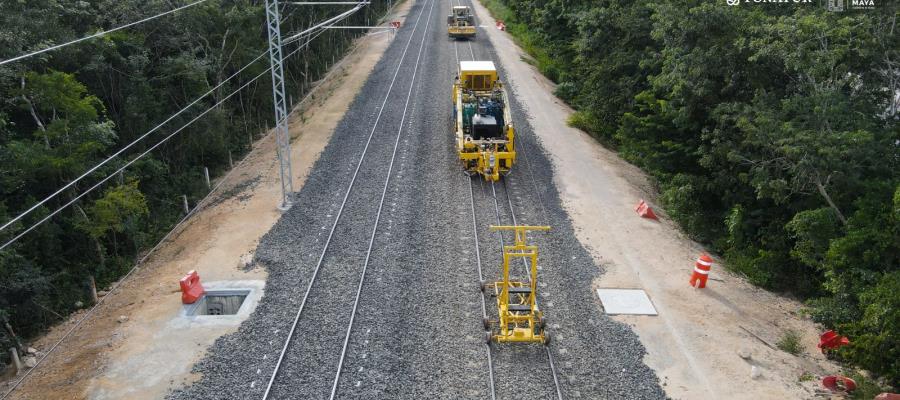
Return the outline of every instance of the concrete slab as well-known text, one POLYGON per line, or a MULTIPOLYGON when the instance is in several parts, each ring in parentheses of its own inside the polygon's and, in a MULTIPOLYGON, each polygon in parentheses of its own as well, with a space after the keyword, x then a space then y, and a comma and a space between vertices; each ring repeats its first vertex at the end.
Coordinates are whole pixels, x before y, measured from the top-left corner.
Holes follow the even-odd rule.
POLYGON ((230 315, 193 315, 199 301, 193 304, 182 305, 178 316, 168 323, 171 329, 183 329, 195 326, 237 326, 254 311, 262 295, 265 282, 256 280, 236 280, 234 281, 215 281, 202 283, 207 294, 239 292, 247 292, 246 297, 237 313, 230 315))
POLYGON ((597 289, 597 292, 606 313, 610 315, 658 315, 657 311, 644 290, 638 289, 597 289))
MULTIPOLYGON (((190 315, 194 305, 181 305, 179 293, 173 292, 168 303, 161 304, 165 312, 160 314, 158 321, 144 323, 141 334, 143 345, 130 347, 128 353, 111 361, 91 389, 89 398, 100 400, 128 398, 146 398, 148 393, 156 393, 160 399, 174 376, 187 377, 191 367, 215 341, 218 337, 234 331, 256 308, 263 294, 265 280, 232 280, 201 282, 207 291, 241 292, 248 291, 247 296, 235 315, 190 315)), ((178 383, 187 383, 181 377, 178 383)))

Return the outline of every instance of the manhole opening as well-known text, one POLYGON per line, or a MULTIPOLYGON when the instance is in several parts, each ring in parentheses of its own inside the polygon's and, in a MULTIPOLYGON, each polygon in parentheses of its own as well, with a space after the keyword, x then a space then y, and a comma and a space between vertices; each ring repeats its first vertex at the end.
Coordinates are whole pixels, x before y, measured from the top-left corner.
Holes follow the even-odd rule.
POLYGON ((189 315, 209 315, 213 316, 224 315, 232 315, 237 314, 249 293, 249 290, 229 290, 227 291, 209 291, 200 299, 195 304, 189 312, 189 315))

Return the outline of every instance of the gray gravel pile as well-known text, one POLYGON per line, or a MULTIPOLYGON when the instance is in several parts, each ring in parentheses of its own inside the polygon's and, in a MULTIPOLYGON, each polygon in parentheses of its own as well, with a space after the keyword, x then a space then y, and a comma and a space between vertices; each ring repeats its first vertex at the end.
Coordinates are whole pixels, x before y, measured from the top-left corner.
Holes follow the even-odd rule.
MULTIPOLYGON (((418 15, 422 14, 399 74, 309 297, 273 392, 273 398, 328 399, 338 361, 408 91, 414 85, 388 189, 338 387, 338 398, 441 399, 490 399, 489 372, 481 319, 482 313, 469 194, 470 179, 461 174, 451 134, 449 88, 456 73, 455 43, 446 37, 445 22, 450 0, 417 0, 411 9, 408 18, 344 117, 295 200, 295 204, 261 241, 255 257, 270 272, 265 294, 254 314, 233 334, 219 338, 206 357, 193 368, 203 379, 169 395, 173 399, 228 399, 261 398, 322 250, 366 141, 418 15), (425 24, 429 24, 416 81, 410 83, 425 24)), ((512 199, 518 223, 552 224, 553 232, 531 235, 541 251, 542 307, 548 316, 554 338, 551 347, 565 398, 625 399, 665 397, 653 373, 641 361, 644 350, 630 329, 603 316, 589 284, 601 272, 577 240, 553 186, 549 160, 535 142, 523 108, 513 98, 512 107, 519 134, 520 160, 506 183, 496 185, 502 223, 512 224, 506 194, 512 199)), ((492 345, 497 399, 557 397, 544 346, 492 345)), ((497 221, 490 186, 477 179, 472 180, 483 269, 488 280, 499 277, 500 250, 498 235, 486 229, 497 221)), ((477 58, 493 59, 488 41, 482 37, 472 43, 477 58)), ((460 59, 470 59, 468 43, 459 41, 460 59)), ((496 313, 494 298, 487 298, 488 313, 496 313)))

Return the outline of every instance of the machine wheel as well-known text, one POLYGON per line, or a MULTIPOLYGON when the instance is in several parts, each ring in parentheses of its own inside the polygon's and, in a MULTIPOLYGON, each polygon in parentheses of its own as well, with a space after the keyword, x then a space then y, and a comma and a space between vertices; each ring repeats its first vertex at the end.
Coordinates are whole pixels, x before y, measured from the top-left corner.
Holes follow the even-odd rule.
POLYGON ((489 318, 487 317, 483 317, 483 325, 486 330, 490 330, 491 324, 491 322, 489 318))
POLYGON ((490 345, 492 341, 493 335, 494 334, 490 331, 486 331, 485 333, 485 337, 486 343, 490 345))
POLYGON ((490 290, 490 285, 488 282, 482 281, 480 283, 481 292, 486 294, 490 294, 493 295, 490 290))
POLYGON ((546 326, 546 319, 547 318, 541 317, 538 322, 538 325, 541 330, 544 330, 546 326))
POLYGON ((544 341, 544 345, 549 345, 551 340, 551 335, 547 331, 543 332, 544 341))

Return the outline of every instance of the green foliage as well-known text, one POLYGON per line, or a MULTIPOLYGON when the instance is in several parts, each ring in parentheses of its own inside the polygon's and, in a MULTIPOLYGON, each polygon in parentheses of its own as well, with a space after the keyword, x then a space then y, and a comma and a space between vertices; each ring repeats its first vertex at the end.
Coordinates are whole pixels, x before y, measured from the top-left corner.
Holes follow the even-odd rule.
POLYGON ((805 210, 797 213, 785 227, 791 235, 795 242, 791 255, 796 259, 808 265, 813 266, 822 265, 831 240, 838 237, 841 233, 841 226, 835 215, 834 211, 828 208, 820 208, 812 210, 805 210))
POLYGON ((102 197, 94 201, 87 211, 88 219, 77 226, 96 239, 102 238, 109 233, 121 233, 125 231, 126 224, 133 225, 135 219, 143 217, 149 213, 146 200, 144 194, 139 191, 137 180, 132 182, 107 189, 102 197))
POLYGON ((840 325, 841 331, 852 338, 852 345, 841 349, 841 356, 858 364, 866 366, 882 373, 895 385, 900 379, 900 315, 897 311, 900 307, 900 271, 894 271, 882 276, 875 286, 867 288, 859 295, 861 307, 862 319, 846 322, 840 325))
MULTIPOLYGON (((211 1, 92 40, 0 66, 0 225, 32 206, 227 79, 266 51, 264 2, 211 1)), ((203 166, 215 175, 228 168, 229 158, 237 161, 250 150, 248 138, 257 136, 273 117, 265 56, 153 134, 0 234, 3 243, 71 200, 259 74, 263 75, 167 142, 0 253, 0 319, 5 318, 18 334, 29 339, 76 308, 75 302, 89 303, 88 281, 92 276, 101 288, 120 278, 141 252, 154 245, 183 215, 182 194, 194 205, 209 192, 203 178, 203 166)), ((173 1, 86 1, 32 0, 0 2, 0 60, 171 10, 173 1)), ((295 45, 286 46, 285 76, 287 93, 299 100, 326 72, 333 60, 342 56, 353 39, 364 33, 330 29, 293 56, 295 45)), ((306 29, 310 22, 333 16, 333 7, 287 7, 282 28, 286 33, 306 29)), ((382 16, 389 2, 376 1, 347 20, 348 25, 363 25, 382 16)), ((7 348, 14 341, 0 328, 0 344, 7 348)))
POLYGON ((871 400, 881 393, 891 391, 891 389, 880 385, 872 378, 859 372, 859 371, 854 370, 852 371, 844 371, 843 374, 853 379, 857 386, 856 390, 850 393, 849 398, 855 400, 871 400))
POLYGON ((793 330, 786 330, 776 344, 779 349, 793 355, 798 355, 802 352, 802 348, 801 337, 799 333, 793 330))
POLYGON ((665 210, 693 238, 705 242, 724 255, 728 268, 767 288, 792 293, 807 299, 812 318, 851 337, 852 344, 840 356, 889 379, 896 386, 898 379, 896 324, 900 291, 895 285, 900 264, 900 168, 898 119, 896 66, 900 59, 900 36, 896 35, 898 4, 882 1, 874 11, 831 13, 820 4, 771 4, 737 8, 713 1, 491 0, 487 4, 534 57, 539 69, 560 83, 556 94, 576 109, 568 123, 590 133, 655 178, 665 210))
POLYGON ((803 372, 798 378, 799 383, 800 382, 804 382, 811 381, 815 379, 815 375, 811 373, 807 372, 803 372))

